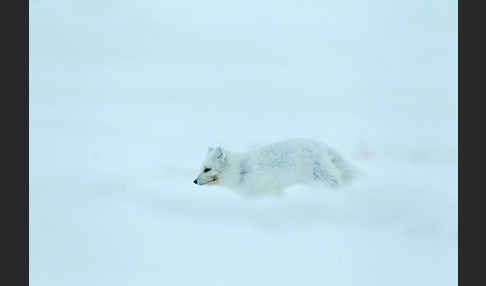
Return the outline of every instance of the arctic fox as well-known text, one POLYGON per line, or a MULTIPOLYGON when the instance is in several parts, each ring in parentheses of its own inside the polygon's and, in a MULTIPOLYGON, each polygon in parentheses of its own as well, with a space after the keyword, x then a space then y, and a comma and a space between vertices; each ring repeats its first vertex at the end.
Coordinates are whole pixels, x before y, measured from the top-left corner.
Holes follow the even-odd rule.
POLYGON ((279 194, 286 188, 295 185, 317 183, 333 187, 337 187, 352 181, 356 175, 355 170, 341 155, 325 144, 309 139, 291 139, 254 149, 248 152, 231 152, 219 147, 209 148, 201 168, 201 172, 193 182, 198 185, 217 185, 228 188, 247 195, 255 195, 272 193, 279 194))

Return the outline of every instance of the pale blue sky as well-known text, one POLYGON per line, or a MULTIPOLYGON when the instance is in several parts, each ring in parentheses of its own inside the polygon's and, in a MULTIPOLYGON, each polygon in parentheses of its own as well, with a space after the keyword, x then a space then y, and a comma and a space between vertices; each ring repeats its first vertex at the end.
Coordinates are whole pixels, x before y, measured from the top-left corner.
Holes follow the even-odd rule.
POLYGON ((224 94, 255 92, 264 94, 281 89, 312 96, 353 94, 360 93, 366 96, 383 94, 418 95, 437 94, 455 100, 457 87, 457 1, 388 1, 382 0, 360 1, 196 1, 192 0, 172 1, 89 1, 32 1, 30 7, 30 47, 31 79, 35 88, 37 81, 53 72, 74 73, 87 72, 94 77, 119 80, 130 86, 148 86, 160 89, 186 89, 194 88, 224 94))

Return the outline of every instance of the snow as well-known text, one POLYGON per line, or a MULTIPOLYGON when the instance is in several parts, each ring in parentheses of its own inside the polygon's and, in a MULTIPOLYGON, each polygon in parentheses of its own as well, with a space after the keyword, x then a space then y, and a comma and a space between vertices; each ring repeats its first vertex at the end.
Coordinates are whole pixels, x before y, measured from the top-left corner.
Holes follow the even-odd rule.
POLYGON ((362 1, 344 2, 280 1, 92 1, 30 1, 30 249, 30 285, 449 285, 457 285, 457 3, 450 1, 362 1), (248 200, 226 189, 193 185, 208 146, 220 145, 236 152, 294 137, 316 138, 336 148, 367 174, 360 182, 339 191, 300 186, 289 188, 283 196, 248 200))

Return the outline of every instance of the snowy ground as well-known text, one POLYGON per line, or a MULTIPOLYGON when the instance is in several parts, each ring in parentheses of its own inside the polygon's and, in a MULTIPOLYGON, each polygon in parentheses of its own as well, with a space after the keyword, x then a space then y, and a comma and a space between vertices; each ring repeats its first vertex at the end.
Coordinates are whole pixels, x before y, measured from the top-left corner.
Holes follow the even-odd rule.
POLYGON ((30 285, 444 285, 457 285, 457 17, 456 2, 355 1, 351 4, 296 2, 155 1, 133 1, 30 1, 30 285), (192 184, 208 146, 220 145, 234 151, 295 137, 307 137, 322 140, 346 155, 368 175, 364 179, 341 191, 296 187, 288 189, 285 196, 249 200, 222 188, 197 186, 192 184))

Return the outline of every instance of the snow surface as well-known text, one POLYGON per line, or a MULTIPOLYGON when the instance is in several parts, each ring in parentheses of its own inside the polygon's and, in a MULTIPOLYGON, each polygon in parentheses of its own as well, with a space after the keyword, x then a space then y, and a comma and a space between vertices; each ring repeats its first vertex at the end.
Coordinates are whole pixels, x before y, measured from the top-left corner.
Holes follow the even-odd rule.
POLYGON ((30 285, 424 285, 457 285, 457 3, 453 1, 194 1, 30 1, 30 285), (289 188, 284 196, 248 200, 226 189, 193 185, 208 146, 218 145, 236 151, 295 137, 319 139, 346 155, 368 175, 361 182, 340 191, 302 187, 289 188))

